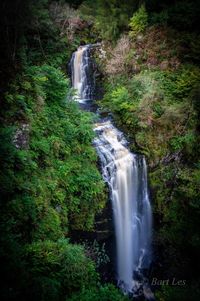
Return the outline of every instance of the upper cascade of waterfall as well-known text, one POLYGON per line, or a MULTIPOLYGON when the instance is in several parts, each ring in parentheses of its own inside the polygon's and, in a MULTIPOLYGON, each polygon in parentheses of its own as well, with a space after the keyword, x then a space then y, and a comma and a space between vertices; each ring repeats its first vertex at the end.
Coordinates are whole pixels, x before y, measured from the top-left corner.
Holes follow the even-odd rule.
POLYGON ((127 142, 122 133, 115 128, 109 120, 96 124, 95 129, 97 136, 94 141, 94 144, 101 160, 103 177, 108 184, 110 189, 115 227, 117 254, 117 274, 118 284, 124 292, 129 292, 134 293, 139 289, 140 285, 138 281, 138 276, 141 276, 143 271, 149 268, 151 261, 151 242, 152 216, 147 184, 147 169, 144 156, 140 155, 132 154, 127 147, 127 142))
POLYGON ((88 44, 88 45, 81 46, 73 53, 72 58, 70 64, 71 68, 72 80, 72 85, 76 92, 74 99, 80 103, 84 103, 88 100, 93 100, 95 96, 95 84, 94 67, 94 63, 91 57, 91 49, 97 45, 88 44))

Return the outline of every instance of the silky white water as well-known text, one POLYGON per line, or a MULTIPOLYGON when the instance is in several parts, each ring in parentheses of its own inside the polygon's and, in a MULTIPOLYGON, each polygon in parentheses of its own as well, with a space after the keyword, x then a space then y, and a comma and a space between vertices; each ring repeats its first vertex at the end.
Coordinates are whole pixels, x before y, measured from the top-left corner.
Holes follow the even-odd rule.
MULTIPOLYGON (((124 138, 123 134, 114 127, 110 120, 107 120, 95 125, 96 139, 95 137, 94 144, 101 161, 103 179, 108 183, 110 190, 110 196, 112 203, 116 241, 116 251, 117 273, 118 284, 124 292, 136 292, 139 286, 138 282, 138 276, 146 269, 148 269, 151 261, 151 243, 152 221, 151 205, 150 205, 147 182, 147 169, 144 156, 132 154, 127 147, 127 142, 124 138)), ((91 71, 91 62, 89 52, 89 45, 80 48, 74 53, 71 61, 72 75, 72 83, 77 92, 77 96, 76 100, 83 102, 88 99, 93 99, 94 84, 93 75, 91 71)))
POLYGON ((81 46, 73 53, 72 58, 70 63, 71 67, 72 79, 72 85, 76 92, 75 95, 74 99, 81 103, 85 103, 87 100, 91 100, 94 99, 95 81, 95 77, 93 73, 93 63, 90 57, 90 51, 92 47, 91 45, 84 45, 86 46, 81 46))
POLYGON ((74 66, 73 70, 74 70, 73 82, 73 86, 77 91, 77 96, 80 97, 81 97, 83 82, 82 77, 83 79, 82 68, 83 62, 82 58, 83 58, 82 54, 83 54, 84 49, 83 47, 76 51, 74 58, 74 66))
POLYGON ((96 125, 95 129, 97 136, 94 142, 102 164, 103 177, 108 184, 111 192, 111 196, 115 228, 117 252, 117 277, 119 286, 126 292, 131 292, 137 289, 137 281, 134 280, 134 274, 148 268, 151 260, 151 229, 152 225, 151 210, 149 199, 147 184, 147 171, 145 159, 143 156, 133 154, 128 150, 127 145, 122 133, 115 128, 109 120, 96 125))

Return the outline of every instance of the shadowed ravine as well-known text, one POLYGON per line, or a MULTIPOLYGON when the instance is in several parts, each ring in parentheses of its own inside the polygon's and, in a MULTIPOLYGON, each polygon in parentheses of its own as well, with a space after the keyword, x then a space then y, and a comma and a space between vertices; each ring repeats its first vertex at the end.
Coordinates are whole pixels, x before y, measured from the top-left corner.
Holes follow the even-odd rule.
MULTIPOLYGON (((148 191, 147 174, 147 168, 144 156, 131 153, 128 148, 127 143, 122 133, 113 126, 112 122, 108 119, 100 119, 99 123, 95 124, 94 129, 96 136, 94 141, 94 145, 100 158, 103 178, 109 186, 112 205, 116 240, 116 260, 117 264, 116 271, 118 286, 122 289, 124 293, 133 293, 133 295, 141 294, 141 290, 145 295, 145 272, 148 271, 151 261, 152 214, 148 191)), ((71 62, 72 80, 72 86, 76 89, 77 93, 75 100, 81 103, 86 103, 90 102, 94 99, 95 83, 90 56, 90 45, 82 46, 73 54, 71 62)))

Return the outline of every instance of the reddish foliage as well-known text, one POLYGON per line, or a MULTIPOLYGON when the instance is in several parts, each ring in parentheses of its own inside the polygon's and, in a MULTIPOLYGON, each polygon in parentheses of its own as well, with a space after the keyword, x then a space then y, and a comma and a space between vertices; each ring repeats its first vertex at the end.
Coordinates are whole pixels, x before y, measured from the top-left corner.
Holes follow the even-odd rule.
POLYGON ((158 68, 162 70, 175 70, 179 67, 180 63, 180 54, 184 52, 180 45, 179 39, 174 39, 175 32, 171 29, 163 27, 152 26, 143 34, 138 35, 132 42, 128 36, 123 36, 118 42, 114 49, 112 48, 108 49, 108 54, 106 68, 106 72, 111 75, 127 73, 137 73, 141 71, 141 69, 153 69, 158 68))
POLYGON ((146 32, 142 39, 137 40, 133 41, 133 46, 136 50, 135 54, 132 59, 132 64, 140 64, 148 66, 148 68, 153 68, 158 67, 163 70, 168 69, 174 70, 178 68, 180 62, 178 57, 181 49, 177 40, 173 38, 174 34, 172 34, 171 30, 166 28, 160 27, 150 27, 146 32))

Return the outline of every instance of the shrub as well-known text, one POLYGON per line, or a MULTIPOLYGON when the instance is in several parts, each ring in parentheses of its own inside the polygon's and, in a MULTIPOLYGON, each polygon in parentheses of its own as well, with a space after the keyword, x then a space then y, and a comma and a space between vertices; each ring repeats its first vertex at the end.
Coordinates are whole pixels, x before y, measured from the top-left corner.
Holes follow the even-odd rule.
POLYGON ((67 240, 61 239, 56 242, 48 241, 38 242, 25 246, 25 253, 24 258, 26 261, 26 273, 27 285, 25 291, 29 300, 58 300, 65 295, 69 296, 73 292, 79 291, 86 287, 91 287, 95 286, 99 275, 96 274, 94 265, 91 260, 86 257, 84 253, 84 250, 81 246, 69 244, 67 240))
POLYGON ((67 299, 66 301, 128 301, 128 297, 122 295, 122 293, 112 285, 111 284, 107 284, 107 285, 101 287, 97 289, 97 288, 84 289, 81 293, 74 295, 69 300, 67 299))
POLYGON ((130 20, 130 21, 129 25, 131 29, 130 34, 131 37, 134 37, 141 33, 146 29, 148 22, 148 15, 147 13, 144 5, 142 5, 136 13, 135 12, 133 16, 130 20))
POLYGON ((126 72, 126 58, 128 55, 129 54, 131 45, 130 44, 130 40, 128 36, 122 36, 118 41, 116 46, 115 47, 112 51, 112 55, 111 59, 107 60, 106 69, 106 73, 110 74, 108 75, 122 74, 126 72))

